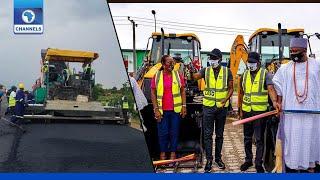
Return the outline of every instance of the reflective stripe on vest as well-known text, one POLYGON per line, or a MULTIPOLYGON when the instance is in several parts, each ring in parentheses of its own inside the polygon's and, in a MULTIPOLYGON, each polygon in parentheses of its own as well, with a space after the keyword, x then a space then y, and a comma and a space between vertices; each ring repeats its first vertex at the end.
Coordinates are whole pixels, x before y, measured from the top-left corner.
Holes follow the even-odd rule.
POLYGON ((9 99, 9 105, 8 106, 10 107, 14 107, 16 105, 16 101, 15 97, 10 94, 9 99))
POLYGON ((251 78, 250 71, 245 71, 242 84, 244 95, 243 94, 243 99, 242 110, 246 112, 251 112, 251 110, 256 111, 266 111, 268 106, 268 91, 264 89, 265 80, 267 71, 264 69, 260 69, 256 75, 255 79, 254 80, 252 85, 251 80, 251 78))
MULTIPOLYGON (((205 106, 212 107, 215 105, 218 107, 222 107, 221 102, 223 100, 227 97, 228 91, 228 81, 227 83, 228 77, 228 68, 224 67, 221 66, 217 79, 215 79, 214 73, 212 67, 207 67, 205 70, 205 88, 203 92, 204 93, 203 104, 205 106)), ((224 107, 228 107, 229 103, 229 99, 224 106, 224 107)))
MULTIPOLYGON (((173 70, 172 73, 172 93, 174 106, 174 110, 176 113, 180 113, 182 108, 182 100, 180 90, 181 84, 179 74, 177 71, 173 70)), ((164 91, 164 88, 163 83, 164 85, 163 78, 163 71, 158 71, 155 76, 157 92, 157 101, 160 113, 163 114, 162 104, 162 100, 164 91)))

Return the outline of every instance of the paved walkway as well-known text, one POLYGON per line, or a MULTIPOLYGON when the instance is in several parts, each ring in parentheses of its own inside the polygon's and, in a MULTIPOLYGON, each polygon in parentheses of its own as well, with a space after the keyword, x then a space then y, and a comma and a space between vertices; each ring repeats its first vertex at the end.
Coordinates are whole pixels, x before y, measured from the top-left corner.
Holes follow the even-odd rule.
MULTIPOLYGON (((243 127, 242 125, 234 126, 230 123, 233 121, 229 119, 226 124, 225 127, 224 138, 224 142, 222 152, 222 158, 226 166, 226 170, 219 170, 215 164, 213 166, 213 171, 211 172, 218 173, 237 173, 241 172, 240 169, 241 164, 244 162, 245 154, 244 150, 243 137, 243 127)), ((193 169, 182 169, 182 168, 178 170, 178 172, 187 173, 191 173, 193 169)), ((250 167, 246 172, 250 173, 254 173, 256 172, 254 167, 250 167)), ((165 171, 161 171, 161 172, 168 173, 172 173, 174 169, 166 169, 165 171)), ((204 171, 202 167, 201 169, 197 169, 199 173, 203 173, 204 171)), ((253 154, 255 154, 255 146, 253 146, 253 154)), ((215 139, 215 135, 214 134, 213 139, 215 139)), ((205 161, 204 164, 205 166, 205 161)))

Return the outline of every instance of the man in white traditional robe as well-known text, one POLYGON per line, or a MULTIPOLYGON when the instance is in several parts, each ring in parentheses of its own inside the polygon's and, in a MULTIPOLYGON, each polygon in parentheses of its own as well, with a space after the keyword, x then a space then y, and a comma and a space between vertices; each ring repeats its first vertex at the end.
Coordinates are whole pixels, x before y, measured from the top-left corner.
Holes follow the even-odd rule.
POLYGON ((320 114, 313 113, 313 111, 320 111, 320 61, 308 57, 307 52, 308 40, 303 38, 293 38, 290 42, 290 58, 293 60, 288 63, 281 66, 273 77, 273 81, 278 95, 278 100, 282 103, 283 116, 282 116, 278 131, 278 136, 282 141, 282 154, 284 165, 284 170, 288 172, 301 172, 312 171, 319 162, 320 160, 320 114), (308 111, 308 113, 300 113, 295 110, 301 110, 308 111))

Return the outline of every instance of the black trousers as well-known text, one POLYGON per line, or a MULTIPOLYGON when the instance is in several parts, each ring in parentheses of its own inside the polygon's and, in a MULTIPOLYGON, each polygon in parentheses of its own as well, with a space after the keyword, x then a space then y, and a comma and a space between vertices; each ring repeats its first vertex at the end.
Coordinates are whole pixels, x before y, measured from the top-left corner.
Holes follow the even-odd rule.
POLYGON ((128 124, 129 123, 128 110, 129 109, 122 109, 124 121, 125 124, 128 124))
MULTIPOLYGON (((256 142, 256 152, 255 165, 262 165, 263 161, 264 147, 264 135, 266 127, 266 123, 267 119, 265 118, 261 118, 263 119, 257 119, 257 120, 246 123, 243 125, 244 139, 245 155, 246 153, 245 161, 248 162, 252 162, 253 157, 252 148, 252 144, 253 134, 256 142)), ((250 112, 243 112, 243 118, 246 118, 261 114, 265 112, 256 112, 252 111, 250 112)))
POLYGON ((209 160, 213 160, 212 150, 213 150, 213 141, 212 137, 215 129, 215 136, 216 134, 215 143, 215 159, 216 161, 221 159, 221 153, 223 142, 223 135, 227 112, 227 108, 217 108, 216 106, 212 107, 203 106, 203 123, 202 125, 203 131, 204 147, 206 155, 206 159, 209 160))

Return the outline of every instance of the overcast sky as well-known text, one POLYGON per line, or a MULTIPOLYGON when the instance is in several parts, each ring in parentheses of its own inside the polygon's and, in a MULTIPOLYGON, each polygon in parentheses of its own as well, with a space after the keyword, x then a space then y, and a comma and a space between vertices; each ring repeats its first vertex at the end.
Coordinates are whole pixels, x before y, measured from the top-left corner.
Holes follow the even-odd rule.
MULTIPOLYGON (((197 32, 198 29, 192 28, 193 31, 199 36, 202 46, 202 50, 211 50, 214 48, 219 48, 223 51, 229 52, 232 44, 237 34, 242 34, 244 33, 231 32, 236 30, 230 28, 249 29, 249 33, 244 37, 247 43, 250 35, 256 29, 265 27, 277 29, 277 24, 280 22, 283 28, 304 28, 306 33, 311 33, 320 32, 320 25, 317 19, 320 15, 320 4, 313 4, 309 3, 305 4, 283 4, 279 3, 271 4, 265 4, 259 3, 255 4, 243 3, 245 4, 222 3, 216 4, 212 3, 208 4, 202 3, 197 4, 175 3, 164 3, 158 4, 154 3, 144 4, 126 4, 110 3, 111 12, 114 18, 115 24, 131 24, 124 18, 114 16, 126 16, 139 17, 153 19, 151 10, 155 10, 157 20, 178 22, 211 26, 227 27, 230 35, 226 35, 210 33, 197 32)), ((153 24, 140 21, 135 19, 137 23, 152 26, 150 27, 139 25, 136 29, 137 48, 141 49, 145 49, 147 43, 147 39, 154 30, 153 24)), ((122 48, 132 48, 132 26, 128 25, 116 25, 117 34, 122 48)), ((320 57, 320 40, 312 37, 312 50, 316 52, 317 57, 320 57)), ((163 29, 167 32, 186 32, 185 29, 190 31, 191 28, 184 27, 178 27, 182 30, 163 29)), ((161 26, 170 26, 167 24, 158 24, 157 28, 159 32, 161 26)))
POLYGON ((96 71, 96 82, 101 83, 106 87, 111 87, 115 86, 120 87, 127 79, 125 72, 121 54, 116 36, 110 15, 109 9, 105 0, 64 0, 44 1, 44 31, 43 35, 15 35, 13 32, 13 0, 0 0, 0 32, 1 36, 0 45, 0 84, 10 86, 23 81, 28 89, 40 75, 40 50, 48 47, 55 48, 93 51, 98 52, 100 56, 93 64, 96 71))

